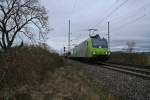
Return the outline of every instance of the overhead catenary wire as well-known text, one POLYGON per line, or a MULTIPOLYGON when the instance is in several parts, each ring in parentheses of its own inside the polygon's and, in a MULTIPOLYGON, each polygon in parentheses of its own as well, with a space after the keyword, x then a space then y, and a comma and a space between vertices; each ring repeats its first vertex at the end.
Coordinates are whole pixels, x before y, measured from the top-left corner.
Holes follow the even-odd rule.
MULTIPOLYGON (((150 7, 149 4, 150 6, 150 3, 148 3, 144 5, 143 6, 138 8, 139 9, 134 9, 136 10, 132 11, 132 15, 125 16, 121 16, 117 17, 114 19, 114 18, 111 20, 108 21, 115 22, 116 22, 116 24, 120 22, 122 22, 122 20, 128 21, 127 20, 135 17, 136 15, 137 17, 137 13, 138 15, 140 11, 146 9, 147 7, 150 7)), ((130 13, 131 13, 131 12, 130 11, 130 13)), ((115 24, 115 23, 114 22, 114 24, 115 24)))
POLYGON ((130 0, 126 0, 124 1, 116 7, 109 13, 105 16, 97 23, 93 26, 95 27, 101 25, 101 23, 109 17, 111 16, 124 5, 130 0))
MULTIPOLYGON (((109 12, 110 8, 111 10, 113 6, 114 8, 114 5, 117 4, 115 3, 119 1, 116 0, 109 8, 105 10, 105 12, 109 12)), ((100 18, 99 16, 97 20, 101 19, 100 18)), ((95 26, 93 24, 90 26, 95 26)), ((95 23, 95 25, 96 25, 96 24, 95 23)))
POLYGON ((130 25, 140 20, 147 15, 145 15, 145 14, 133 20, 122 25, 116 29, 111 31, 113 31, 113 32, 117 30, 117 31, 123 27, 127 27, 125 26, 130 25))
POLYGON ((129 25, 133 24, 134 23, 135 23, 140 20, 144 17, 148 15, 146 15, 145 14, 141 16, 136 18, 136 19, 130 21, 126 23, 119 26, 120 27, 114 28, 110 31, 113 32, 114 32, 118 31, 123 28, 128 26, 129 25))
MULTIPOLYGON (((126 17, 123 16, 123 18, 120 17, 120 19, 118 19, 119 17, 116 18, 115 19, 109 20, 110 22, 114 22, 115 21, 115 23, 112 23, 118 25, 118 23, 122 22, 123 20, 127 21, 128 20, 132 18, 134 18, 133 20, 139 19, 140 21, 141 17, 143 18, 143 17, 146 17, 144 16, 145 14, 141 16, 140 16, 140 18, 139 17, 135 19, 135 17, 136 15, 139 14, 140 11, 146 9, 147 7, 150 7, 149 5, 150 5, 150 3, 147 3, 144 5, 138 8, 138 9, 136 9, 134 11, 132 11, 135 14, 130 15, 126 17), (116 20, 118 20, 117 22, 116 20)), ((130 22, 127 22, 127 23, 131 23, 132 24, 133 21, 130 22)), ((116 30, 123 27, 122 27, 117 28, 116 30)), ((106 33, 106 31, 102 31, 106 33)), ((104 25, 102 27, 104 27, 104 25)), ((123 25, 124 26, 124 24, 123 25)), ((130 12, 131 13, 131 12, 130 12)), ((146 16, 147 16, 147 15, 146 16)), ((122 25, 121 25, 122 26, 122 25)))
MULTIPOLYGON (((134 16, 135 15, 138 14, 139 10, 144 9, 150 5, 150 3, 148 3, 144 5, 143 6, 138 8, 139 9, 134 10, 136 11, 134 15, 129 15, 129 16, 125 17, 124 20, 129 19, 129 17, 131 18, 132 17, 133 19, 134 16)), ((102 18, 105 19, 106 17, 110 17, 112 14, 116 12, 116 10, 117 10, 129 1, 130 0, 126 0, 123 2, 112 11, 105 17, 102 18)), ((101 24, 103 20, 101 20, 101 23, 99 24, 101 24)), ((121 18, 120 20, 122 21, 121 18)), ((116 2, 115 1, 115 3, 116 3, 116 2)), ((111 20, 110 19, 110 21, 111 21, 111 20)), ((103 24, 103 26, 104 26, 104 25, 103 24)))
MULTIPOLYGON (((77 0, 75 0, 74 3, 73 7, 72 8, 72 13, 71 14, 75 13, 74 12, 74 10, 77 4, 77 0)), ((107 11, 115 5, 117 1, 118 2, 117 0, 116 0, 116 2, 112 4, 110 8, 109 6, 109 9, 105 10, 107 11)), ((85 29, 87 30, 79 30, 82 31, 86 31, 90 28, 85 29)), ((92 25, 91 24, 91 26, 92 26, 92 25)), ((79 31, 78 30, 78 32, 79 32, 79 31)))
MULTIPOLYGON (((112 11, 107 15, 105 16, 107 17, 114 13, 115 11, 116 10, 117 10, 127 2, 129 0, 126 0, 118 6, 112 11)), ((77 0, 75 0, 74 4, 72 8, 72 12, 73 14, 77 1, 77 0)), ((111 7, 108 7, 110 8, 106 10, 108 10, 112 8, 116 3, 117 1, 118 3, 118 0, 114 3, 113 3, 111 7)))

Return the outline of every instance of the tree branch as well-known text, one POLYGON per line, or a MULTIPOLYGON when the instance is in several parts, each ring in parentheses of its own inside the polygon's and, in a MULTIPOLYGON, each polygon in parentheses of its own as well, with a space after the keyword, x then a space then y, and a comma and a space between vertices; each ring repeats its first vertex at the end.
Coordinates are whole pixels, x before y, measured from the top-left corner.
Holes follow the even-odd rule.
POLYGON ((0 7, 2 11, 4 14, 5 17, 6 13, 3 6, 1 4, 0 7))
POLYGON ((35 18, 37 17, 33 17, 28 20, 15 31, 17 32, 14 32, 14 34, 11 40, 11 42, 13 42, 15 37, 16 37, 16 34, 29 22, 35 18))
POLYGON ((3 46, 0 40, 0 45, 2 49, 3 47, 3 46))
POLYGON ((3 31, 2 36, 2 42, 3 48, 6 48, 5 37, 5 33, 3 31))
MULTIPOLYGON (((3 48, 7 48, 6 49, 12 46, 13 43, 15 38, 16 38, 17 34, 23 34, 30 39, 33 38, 34 34, 34 30, 27 30, 29 26, 37 27, 34 29, 38 32, 34 35, 38 34, 42 36, 46 33, 48 26, 47 21, 48 23, 48 20, 46 16, 46 10, 40 6, 38 0, 3 0, 4 4, 3 6, 3 3, 0 4, 0 16, 3 16, 1 17, 0 18, 0 31, 2 36, 1 36, 2 38, 0 42, 0 46, 3 48), (23 31, 27 33, 25 33, 21 32, 23 31), (27 28, 27 29, 25 28, 26 26, 27 28)), ((3 1, 0 1, 1 2, 3 1)))

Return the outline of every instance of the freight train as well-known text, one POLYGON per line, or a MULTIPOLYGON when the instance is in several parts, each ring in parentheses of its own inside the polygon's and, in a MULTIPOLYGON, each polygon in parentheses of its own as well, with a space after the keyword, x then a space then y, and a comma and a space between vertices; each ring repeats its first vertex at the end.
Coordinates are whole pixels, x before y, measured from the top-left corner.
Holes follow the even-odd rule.
POLYGON ((90 36, 90 38, 84 41, 78 45, 76 46, 70 51, 69 56, 71 58, 79 60, 95 60, 104 61, 108 60, 108 59, 110 55, 110 50, 108 48, 108 43, 106 39, 105 38, 101 38, 97 33, 95 36, 90 36))

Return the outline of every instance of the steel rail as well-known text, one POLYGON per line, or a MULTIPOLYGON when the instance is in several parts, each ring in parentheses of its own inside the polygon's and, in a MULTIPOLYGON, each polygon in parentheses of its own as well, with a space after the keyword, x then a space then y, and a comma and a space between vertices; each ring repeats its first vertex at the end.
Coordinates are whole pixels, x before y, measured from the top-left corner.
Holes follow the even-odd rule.
POLYGON ((150 79, 150 70, 142 68, 139 68, 127 66, 115 64, 111 64, 100 62, 96 64, 98 64, 105 65, 103 66, 102 67, 113 70, 125 73, 130 74, 141 77, 150 79))

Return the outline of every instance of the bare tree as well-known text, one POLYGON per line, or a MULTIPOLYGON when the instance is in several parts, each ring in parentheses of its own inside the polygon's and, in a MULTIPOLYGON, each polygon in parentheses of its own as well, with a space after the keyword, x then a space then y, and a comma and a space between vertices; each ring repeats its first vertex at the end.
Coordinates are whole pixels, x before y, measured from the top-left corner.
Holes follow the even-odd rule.
POLYGON ((131 41, 129 41, 126 43, 128 47, 128 49, 127 49, 129 53, 132 53, 135 45, 135 42, 131 41))
MULTIPOLYGON (((6 51, 7 49, 11 48, 17 36, 22 36, 26 37, 31 40, 38 37, 38 38, 43 39, 45 39, 44 38, 48 32, 48 18, 47 13, 44 7, 40 5, 39 0, 0 0, 0 46, 2 49, 6 51)), ((23 40, 21 44, 22 46, 23 42, 23 40)))

